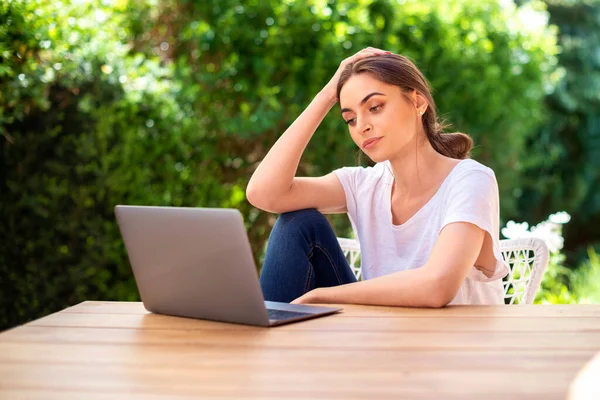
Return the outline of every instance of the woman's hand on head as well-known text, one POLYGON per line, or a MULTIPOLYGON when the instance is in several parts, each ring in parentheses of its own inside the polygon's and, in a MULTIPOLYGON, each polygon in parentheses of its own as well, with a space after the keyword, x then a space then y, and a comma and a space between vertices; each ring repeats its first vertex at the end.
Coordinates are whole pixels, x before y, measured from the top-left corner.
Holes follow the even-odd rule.
POLYGON ((372 56, 382 55, 387 54, 391 54, 391 52, 372 47, 368 47, 359 51, 353 55, 343 60, 334 75, 323 89, 323 90, 331 99, 332 103, 336 103, 338 101, 337 96, 337 85, 341 74, 347 66, 349 64, 355 63, 361 59, 372 56))

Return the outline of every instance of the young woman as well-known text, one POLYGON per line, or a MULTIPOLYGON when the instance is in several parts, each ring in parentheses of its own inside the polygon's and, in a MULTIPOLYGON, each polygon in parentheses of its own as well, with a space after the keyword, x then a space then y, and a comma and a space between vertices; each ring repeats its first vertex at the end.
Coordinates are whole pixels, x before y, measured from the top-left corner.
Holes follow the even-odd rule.
POLYGON ((450 304, 503 304, 502 279, 508 271, 499 250, 499 202, 496 178, 492 170, 468 158, 473 141, 463 133, 443 134, 428 83, 416 66, 405 57, 369 47, 344 60, 330 81, 272 147, 249 181, 246 198, 255 206, 268 212, 281 213, 271 233, 260 280, 266 300, 299 303, 346 303, 395 306, 440 307, 450 304), (374 167, 344 167, 321 177, 295 177, 296 171, 302 154, 322 119, 338 100, 352 140, 376 163, 374 167), (362 281, 357 282, 323 213, 348 213, 361 248, 362 281))

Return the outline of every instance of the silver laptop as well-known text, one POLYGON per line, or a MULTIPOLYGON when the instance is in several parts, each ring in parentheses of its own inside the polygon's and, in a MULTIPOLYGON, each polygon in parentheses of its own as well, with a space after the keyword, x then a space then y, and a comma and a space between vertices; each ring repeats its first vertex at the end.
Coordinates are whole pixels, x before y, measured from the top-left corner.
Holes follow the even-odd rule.
POLYGON ((117 205, 114 210, 141 298, 146 309, 155 313, 261 326, 274 326, 335 313, 342 308, 320 307, 265 301, 260 287, 257 272, 241 213, 236 209, 130 206, 117 205))

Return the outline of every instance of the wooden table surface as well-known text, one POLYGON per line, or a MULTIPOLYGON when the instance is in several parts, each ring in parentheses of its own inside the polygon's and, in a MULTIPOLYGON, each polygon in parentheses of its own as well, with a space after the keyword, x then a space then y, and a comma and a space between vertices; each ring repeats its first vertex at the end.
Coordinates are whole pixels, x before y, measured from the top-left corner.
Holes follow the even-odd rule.
POLYGON ((566 399, 578 375, 600 350, 600 305, 457 306, 438 309, 419 309, 342 305, 344 312, 335 315, 273 328, 264 328, 151 314, 140 303, 88 301, 0 334, 0 399, 164 399, 168 398, 345 399, 566 399))

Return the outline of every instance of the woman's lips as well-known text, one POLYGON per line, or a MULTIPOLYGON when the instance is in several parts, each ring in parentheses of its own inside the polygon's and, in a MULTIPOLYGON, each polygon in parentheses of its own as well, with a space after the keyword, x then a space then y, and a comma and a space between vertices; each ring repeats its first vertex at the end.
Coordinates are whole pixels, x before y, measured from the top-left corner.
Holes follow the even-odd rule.
POLYGON ((378 137, 374 138, 368 139, 363 142, 363 148, 365 149, 369 149, 375 146, 382 138, 383 137, 378 137))

